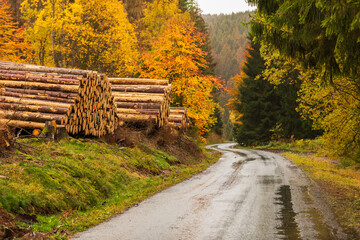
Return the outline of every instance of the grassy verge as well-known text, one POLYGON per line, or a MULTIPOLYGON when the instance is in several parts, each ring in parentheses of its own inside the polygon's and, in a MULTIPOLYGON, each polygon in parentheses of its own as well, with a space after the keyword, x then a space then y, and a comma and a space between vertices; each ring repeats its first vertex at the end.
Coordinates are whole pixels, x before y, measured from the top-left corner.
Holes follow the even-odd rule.
POLYGON ((303 155, 296 153, 287 152, 281 154, 290 159, 304 170, 310 178, 314 179, 322 188, 325 192, 324 196, 337 217, 340 224, 352 235, 356 235, 360 236, 360 172, 353 167, 345 167, 341 164, 335 161, 313 155, 303 155))
POLYGON ((125 148, 93 140, 87 140, 68 138, 55 143, 42 140, 21 140, 20 147, 4 156, 0 157, 0 207, 17 218, 17 226, 23 229, 29 229, 36 232, 46 232, 50 238, 59 239, 66 239, 74 233, 84 230, 126 209, 148 197, 205 169, 218 159, 218 154, 203 153, 203 158, 194 157, 183 160, 148 145, 141 144, 132 148, 125 148))

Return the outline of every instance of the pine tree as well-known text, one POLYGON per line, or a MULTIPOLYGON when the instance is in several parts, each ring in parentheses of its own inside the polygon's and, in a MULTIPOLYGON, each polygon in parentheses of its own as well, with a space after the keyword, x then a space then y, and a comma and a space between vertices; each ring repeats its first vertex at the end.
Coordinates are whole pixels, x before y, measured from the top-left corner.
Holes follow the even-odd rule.
POLYGON ((230 105, 234 109, 239 113, 241 113, 240 122, 236 123, 234 129, 234 137, 239 144, 248 145, 254 145, 267 142, 271 139, 272 133, 270 130, 275 128, 277 121, 277 117, 280 112, 280 100, 273 86, 261 76, 262 72, 265 68, 264 61, 260 54, 260 45, 252 41, 250 36, 250 45, 247 49, 247 57, 242 68, 242 74, 236 77, 237 84, 236 95, 230 105))

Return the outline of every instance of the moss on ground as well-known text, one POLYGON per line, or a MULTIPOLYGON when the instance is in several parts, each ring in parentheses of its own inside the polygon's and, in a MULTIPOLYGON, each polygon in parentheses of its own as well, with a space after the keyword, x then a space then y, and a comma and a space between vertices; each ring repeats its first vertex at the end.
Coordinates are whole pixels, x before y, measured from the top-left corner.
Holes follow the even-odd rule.
POLYGON ((0 157, 0 207, 15 216, 25 216, 33 221, 20 221, 16 224, 22 228, 29 228, 33 231, 47 232, 50 237, 58 239, 67 238, 76 232, 84 230, 124 210, 159 191, 183 180, 205 169, 217 160, 219 156, 215 153, 205 155, 200 159, 196 158, 185 161, 158 149, 144 144, 129 148, 94 140, 68 138, 57 142, 50 142, 42 139, 21 140, 17 149, 0 157))

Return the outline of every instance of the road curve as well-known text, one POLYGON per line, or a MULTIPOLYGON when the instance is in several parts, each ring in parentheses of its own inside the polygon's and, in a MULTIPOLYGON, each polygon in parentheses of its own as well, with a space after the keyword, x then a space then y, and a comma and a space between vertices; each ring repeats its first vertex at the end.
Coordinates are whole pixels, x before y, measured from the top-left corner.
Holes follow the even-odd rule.
POLYGON ((125 212, 98 226, 74 236, 74 239, 138 240, 180 240, 201 239, 205 240, 218 239, 230 240, 235 239, 250 240, 273 239, 318 239, 322 240, 335 239, 348 239, 334 219, 331 212, 324 203, 317 191, 315 185, 308 180, 300 168, 284 157, 266 151, 236 149, 232 148, 235 144, 230 143, 209 146, 223 153, 219 161, 202 173, 157 194, 125 212))

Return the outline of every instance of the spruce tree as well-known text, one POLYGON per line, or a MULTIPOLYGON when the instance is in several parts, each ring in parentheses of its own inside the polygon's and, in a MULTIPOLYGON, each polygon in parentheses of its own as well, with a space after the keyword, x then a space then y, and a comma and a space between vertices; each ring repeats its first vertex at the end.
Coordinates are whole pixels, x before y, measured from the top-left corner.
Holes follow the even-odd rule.
POLYGON ((280 113, 280 99, 276 93, 274 86, 264 79, 261 74, 265 68, 264 61, 260 54, 260 45, 252 41, 252 37, 249 37, 250 45, 247 49, 248 55, 242 69, 243 73, 242 84, 238 85, 239 98, 236 105, 237 111, 243 114, 240 119, 243 124, 235 124, 234 131, 234 137, 239 144, 246 145, 254 145, 267 142, 271 139, 272 132, 270 130, 276 126, 277 120, 280 113))

